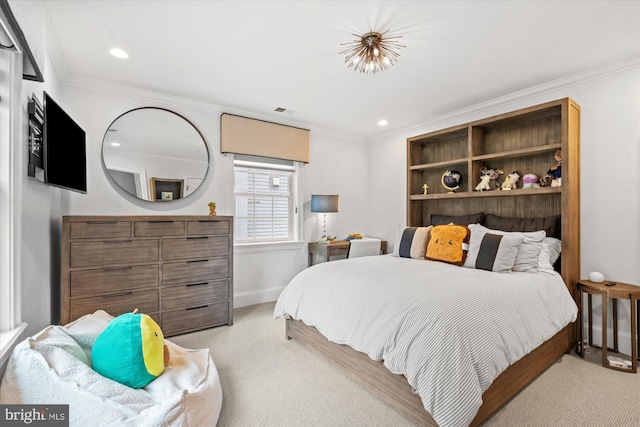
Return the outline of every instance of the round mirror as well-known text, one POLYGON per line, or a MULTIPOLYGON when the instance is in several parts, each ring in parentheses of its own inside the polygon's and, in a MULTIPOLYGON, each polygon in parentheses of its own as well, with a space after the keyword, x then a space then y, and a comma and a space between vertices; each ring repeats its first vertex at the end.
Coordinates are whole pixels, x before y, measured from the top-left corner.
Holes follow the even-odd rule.
POLYGON ((165 202, 184 198, 195 191, 201 184, 207 173, 209 166, 209 152, 203 136, 193 124, 181 115, 165 109, 154 107, 143 107, 126 112, 114 120, 105 133, 102 146, 102 157, 106 172, 117 185, 130 194, 144 200, 155 202, 165 202))

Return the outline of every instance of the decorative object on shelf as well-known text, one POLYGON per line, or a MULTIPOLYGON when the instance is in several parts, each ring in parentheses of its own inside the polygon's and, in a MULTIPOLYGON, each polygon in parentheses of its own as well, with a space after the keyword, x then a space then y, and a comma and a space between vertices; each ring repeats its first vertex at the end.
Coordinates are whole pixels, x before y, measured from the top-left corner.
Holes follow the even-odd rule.
POLYGON ((214 202, 210 202, 208 203, 209 209, 209 216, 216 216, 216 203, 214 202))
POLYGON ((161 192, 161 199, 164 201, 169 201, 173 200, 173 192, 161 192))
POLYGON ((462 180, 462 176, 460 172, 453 170, 451 171, 447 170, 442 174, 441 180, 443 187, 450 191, 448 193, 453 193, 460 188, 460 184, 462 180))
POLYGON ((345 241, 349 241, 353 240, 362 239, 362 235, 359 233, 352 233, 351 235, 350 233, 346 239, 345 237, 345 241))
POLYGON ((487 191, 491 190, 491 188, 489 184, 490 179, 491 179, 490 175, 484 174, 480 176, 480 183, 475 187, 475 191, 487 191))
POLYGON ((588 277, 590 281, 596 283, 600 283, 604 282, 604 276, 602 273, 595 271, 591 272, 590 272, 588 277))
POLYGON ((424 183, 422 187, 423 191, 423 194, 426 195, 428 194, 428 186, 425 182, 425 185, 424 183))
POLYGON ((539 179, 537 175, 533 174, 529 173, 531 174, 525 174, 523 178, 523 184, 522 188, 524 189, 533 188, 540 188, 539 179))
POLYGON ((499 176, 504 174, 504 169, 502 168, 494 169, 490 169, 485 166, 484 165, 481 169, 480 167, 481 177, 484 175, 489 175, 490 178, 489 183, 490 190, 495 190, 499 189, 499 184, 496 182, 499 176))
POLYGON ((561 150, 557 150, 554 154, 554 159, 558 162, 547 171, 547 174, 551 175, 555 178, 553 179, 561 178, 561 174, 562 158, 561 150))
POLYGON ((557 150, 554 154, 554 159, 556 160, 556 164, 551 167, 547 172, 547 175, 544 176, 540 182, 540 186, 561 187, 562 183, 561 170, 562 159, 561 150, 557 150))
POLYGON ((510 175, 509 173, 505 178, 505 180, 501 185, 501 189, 504 190, 508 190, 517 189, 517 183, 520 177, 520 176, 517 171, 513 171, 510 175))
POLYGON ((320 241, 330 241, 335 240, 336 236, 330 236, 327 234, 326 223, 326 213, 337 213, 339 204, 339 195, 312 195, 311 206, 311 212, 318 213, 323 213, 323 227, 322 236, 320 241))
POLYGON ((400 56, 398 52, 400 48, 407 47, 399 44, 397 39, 401 38, 401 35, 392 36, 388 34, 389 30, 380 33, 371 31, 362 35, 353 34, 357 39, 350 42, 341 44, 341 46, 347 46, 347 48, 338 54, 345 55, 345 63, 347 63, 349 68, 353 67, 356 72, 366 73, 371 72, 375 73, 387 69, 400 56))

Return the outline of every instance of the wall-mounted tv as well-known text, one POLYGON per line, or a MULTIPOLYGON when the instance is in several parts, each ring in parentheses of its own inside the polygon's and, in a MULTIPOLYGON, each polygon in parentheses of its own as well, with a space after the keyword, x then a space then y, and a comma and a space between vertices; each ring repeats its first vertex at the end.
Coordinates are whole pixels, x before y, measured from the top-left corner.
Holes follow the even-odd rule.
POLYGON ((84 130, 56 103, 50 95, 44 92, 44 101, 41 107, 34 95, 29 105, 30 125, 30 156, 29 175, 40 178, 47 184, 83 193, 87 193, 86 166, 86 139, 84 130), (39 124, 32 113, 42 113, 42 119, 39 124), (38 168, 42 169, 44 173, 37 173, 38 168))

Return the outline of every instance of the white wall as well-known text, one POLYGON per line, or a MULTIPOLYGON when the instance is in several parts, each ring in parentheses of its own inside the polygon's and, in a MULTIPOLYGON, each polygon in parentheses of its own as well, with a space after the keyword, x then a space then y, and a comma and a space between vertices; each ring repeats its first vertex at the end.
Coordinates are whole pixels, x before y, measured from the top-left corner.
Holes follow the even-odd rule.
MULTIPOLYGON (((220 153, 219 134, 219 117, 223 110, 217 106, 204 105, 200 108, 168 101, 160 94, 154 99, 74 86, 64 86, 63 107, 86 132, 87 148, 87 195, 64 191, 62 195, 62 215, 101 215, 208 214, 207 202, 216 201, 218 215, 232 215, 231 165, 229 157, 220 153), (211 166, 202 186, 187 198, 169 203, 151 203, 138 200, 111 185, 107 179, 101 163, 101 147, 104 134, 113 120, 125 111, 144 106, 158 106, 177 112, 191 121, 205 137, 211 155, 211 166)), ((309 204, 312 194, 340 194, 340 213, 328 214, 328 232, 342 237, 355 232, 366 234, 366 220, 368 212, 367 177, 367 145, 363 142, 354 141, 330 135, 324 131, 311 129, 310 163, 301 167, 303 239, 307 241, 319 239, 321 226, 318 215, 310 213, 309 204)), ((304 243, 268 250, 261 248, 236 248, 234 255, 234 306, 242 306, 275 300, 292 277, 307 266, 307 248, 304 243)))
POLYGON ((27 102, 33 93, 42 103, 43 99, 43 91, 47 91, 55 100, 62 99, 60 82, 47 54, 44 66, 44 83, 23 80, 22 95, 23 121, 21 142, 22 146, 22 156, 16 166, 21 169, 22 190, 21 205, 22 214, 21 221, 21 299, 22 319, 29 324, 25 336, 31 336, 46 325, 59 322, 59 310, 51 310, 52 304, 57 307, 59 299, 60 255, 61 203, 62 190, 47 185, 36 179, 27 176, 28 128, 27 102))
MULTIPOLYGON (((494 102, 470 108, 463 112, 433 121, 426 125, 386 136, 370 144, 369 155, 369 205, 373 208, 369 219, 369 229, 392 243, 398 226, 406 224, 406 138, 428 132, 565 97, 572 97, 581 107, 581 275, 585 278, 593 270, 601 271, 608 279, 640 286, 640 214, 640 148, 640 69, 637 65, 633 68, 578 82, 573 81, 565 86, 538 87, 519 98, 515 95, 502 103, 494 102)), ((621 348, 629 347, 629 303, 619 302, 618 322, 621 333, 621 348)), ((594 297, 594 323, 600 325, 600 304, 594 297)))

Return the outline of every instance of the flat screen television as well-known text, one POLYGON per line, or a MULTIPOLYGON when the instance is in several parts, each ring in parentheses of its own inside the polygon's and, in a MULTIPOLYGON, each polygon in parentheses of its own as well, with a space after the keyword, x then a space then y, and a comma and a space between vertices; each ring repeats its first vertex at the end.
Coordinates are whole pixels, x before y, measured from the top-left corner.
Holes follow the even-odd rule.
POLYGON ((43 135, 43 158, 44 180, 47 184, 83 193, 87 193, 86 166, 86 139, 84 130, 44 91, 44 99, 43 108, 44 112, 43 135))

